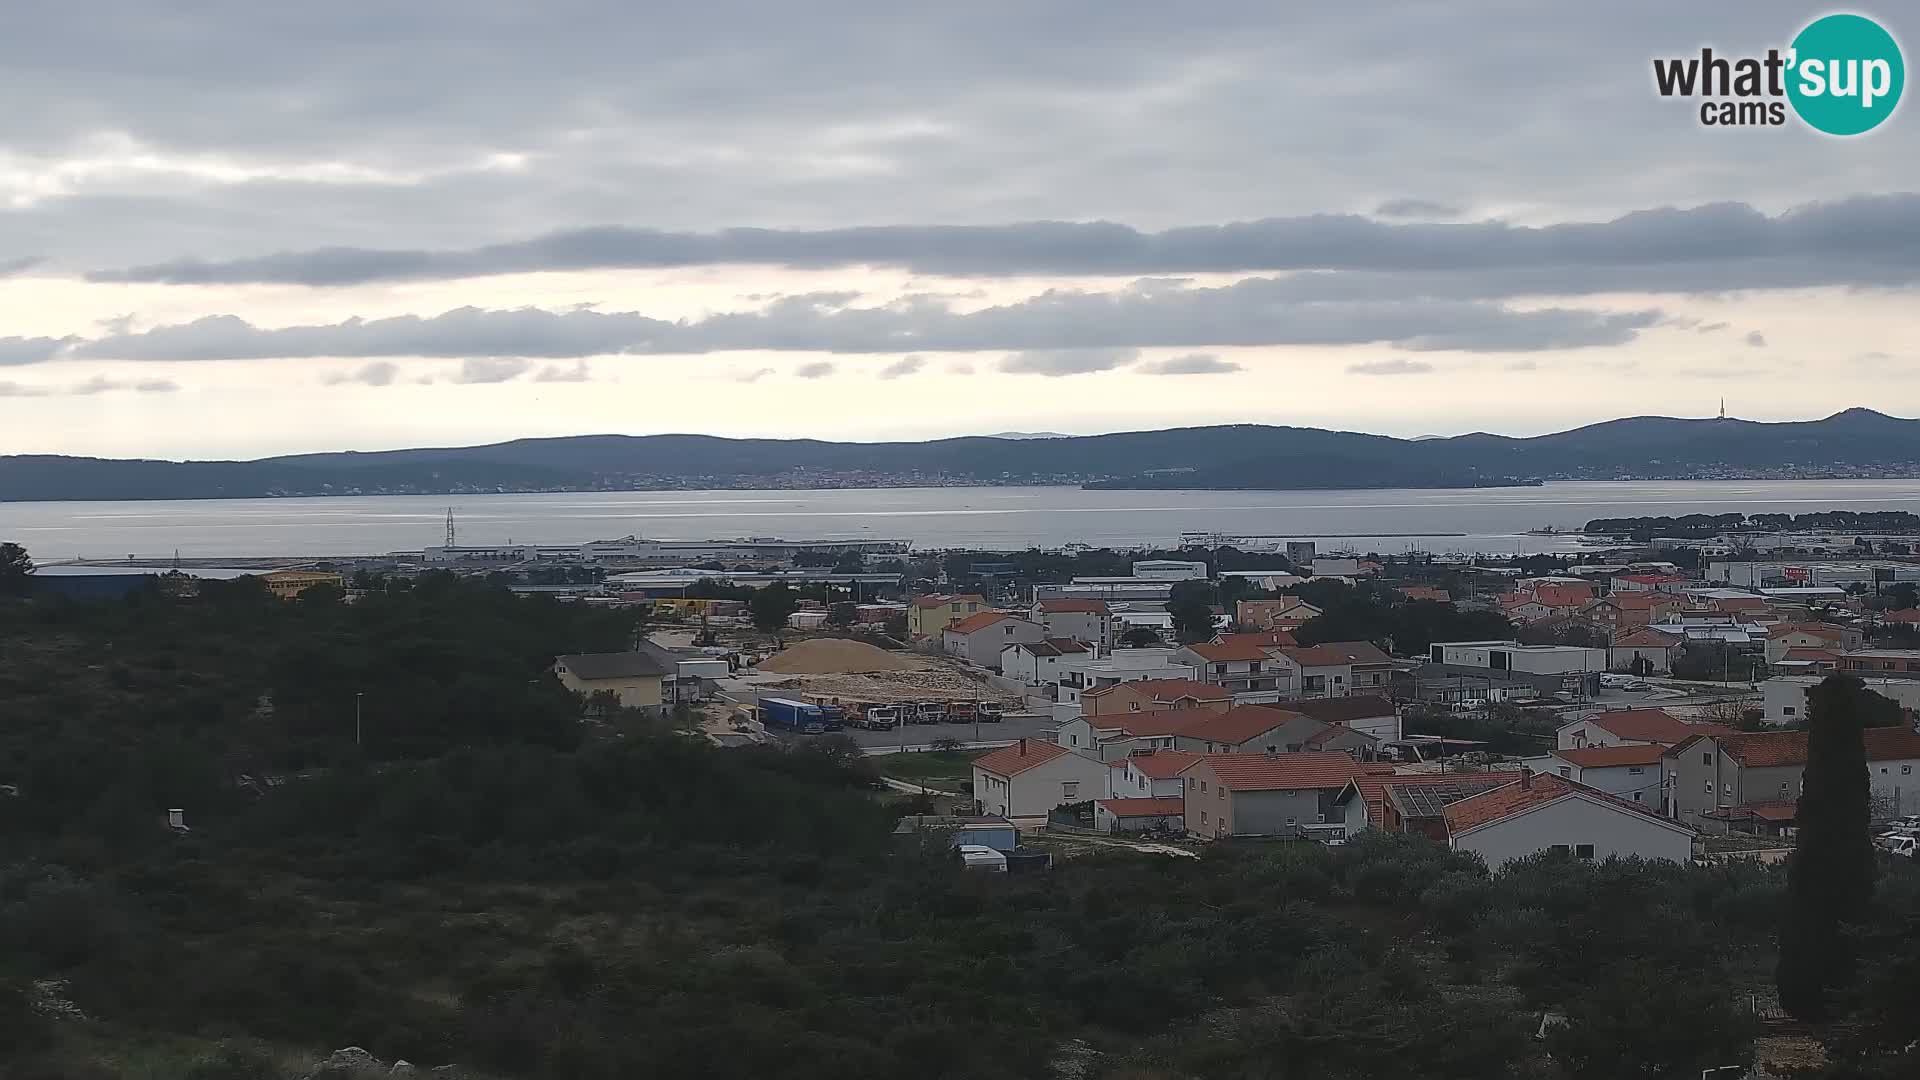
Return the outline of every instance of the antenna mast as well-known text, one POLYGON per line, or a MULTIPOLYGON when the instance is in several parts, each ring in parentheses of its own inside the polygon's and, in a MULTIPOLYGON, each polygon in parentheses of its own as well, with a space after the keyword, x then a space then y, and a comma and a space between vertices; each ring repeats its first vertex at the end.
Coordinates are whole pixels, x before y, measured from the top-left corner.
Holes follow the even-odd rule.
POLYGON ((445 539, 445 546, 449 548, 456 546, 456 536, 453 507, 449 507, 447 511, 445 539))

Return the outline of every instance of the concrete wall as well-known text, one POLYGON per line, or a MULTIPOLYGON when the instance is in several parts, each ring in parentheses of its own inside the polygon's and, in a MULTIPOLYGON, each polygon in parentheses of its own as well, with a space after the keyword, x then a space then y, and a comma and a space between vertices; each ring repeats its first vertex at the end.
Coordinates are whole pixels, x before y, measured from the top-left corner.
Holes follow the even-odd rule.
POLYGON ((1691 858, 1692 838, 1682 831, 1649 816, 1576 796, 1568 797, 1453 838, 1454 849, 1475 852, 1492 868, 1562 844, 1577 854, 1579 845, 1592 845, 1592 859, 1639 857, 1684 862, 1691 858))
POLYGON ((610 690, 618 694, 621 706, 643 708, 658 708, 663 704, 662 679, 658 676, 636 676, 627 678, 583 680, 569 672, 558 674, 558 678, 567 689, 589 696, 596 692, 610 690))
POLYGON ((1257 791, 1229 793, 1231 833, 1237 835, 1262 835, 1291 834, 1296 826, 1321 823, 1323 814, 1331 814, 1330 792, 1324 795, 1320 790, 1310 789, 1298 791, 1257 791))

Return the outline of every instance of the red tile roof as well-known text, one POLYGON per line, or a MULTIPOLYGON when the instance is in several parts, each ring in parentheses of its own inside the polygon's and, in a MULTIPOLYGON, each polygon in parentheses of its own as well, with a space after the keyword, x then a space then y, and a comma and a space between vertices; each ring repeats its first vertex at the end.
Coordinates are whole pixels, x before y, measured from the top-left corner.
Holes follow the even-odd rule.
POLYGON ((1097 805, 1117 818, 1184 815, 1184 799, 1179 796, 1145 798, 1116 798, 1097 801, 1097 805))
POLYGON ((1291 632, 1283 630, 1270 630, 1266 631, 1221 635, 1214 640, 1217 645, 1248 643, 1265 648, 1296 647, 1297 641, 1291 632))
POLYGON ((1206 755, 1201 762, 1190 768, 1210 768, 1222 786, 1235 791, 1337 789, 1345 787, 1359 772, 1353 759, 1343 751, 1274 754, 1254 753, 1206 755))
POLYGON ((1392 659, 1369 642, 1329 642, 1314 646, 1279 650, 1302 667, 1319 667, 1352 664, 1379 664, 1390 663, 1392 659))
POLYGON ((1796 633, 1822 637, 1831 640, 1844 639, 1846 628, 1837 625, 1821 623, 1802 623, 1785 622, 1775 624, 1768 629, 1769 638, 1789 636, 1796 633))
POLYGON ((1185 751, 1164 749, 1145 753, 1135 754, 1125 759, 1121 764, 1130 766, 1143 775, 1153 779, 1164 779, 1174 777, 1198 760, 1202 755, 1185 751))
POLYGON ((998 776, 1012 777, 1073 752, 1057 744, 1036 739, 1022 738, 1012 745, 998 749, 975 760, 974 767, 998 776))
POLYGON ((1006 612, 989 611, 978 613, 957 621, 945 628, 946 632, 966 635, 980 631, 1012 617, 1006 612))
POLYGON ((1177 679, 1156 679, 1122 683, 1088 692, 1082 697, 1094 697, 1123 688, 1129 688, 1155 701, 1164 702, 1184 697, 1191 697, 1204 701, 1216 701, 1229 699, 1232 695, 1220 687, 1191 680, 1177 679))
POLYGON ((1278 706, 1247 705, 1233 708, 1221 713, 1210 714, 1181 733, 1186 737, 1230 744, 1238 744, 1300 718, 1300 714, 1288 711, 1278 706))
POLYGON ((1410 601, 1427 600, 1441 602, 1451 602, 1451 596, 1447 590, 1428 586, 1403 586, 1397 590, 1404 598, 1410 601))
POLYGON ((1217 714, 1213 710, 1188 708, 1095 716, 1088 718, 1090 725, 1097 730, 1115 729, 1130 737, 1147 737, 1184 734, 1192 725, 1217 714))
POLYGON ((1598 713, 1581 718, 1622 739, 1672 746, 1696 735, 1729 733, 1734 729, 1718 724, 1689 724, 1660 709, 1630 709, 1598 713))
POLYGON ((1392 716, 1398 711, 1390 699, 1374 695, 1353 695, 1348 697, 1328 698, 1312 698, 1286 702, 1283 707, 1288 711, 1302 714, 1328 724, 1349 724, 1356 720, 1392 716))
POLYGON ((1644 817, 1667 827, 1688 832, 1693 830, 1662 817, 1649 807, 1624 800, 1570 780, 1550 774, 1532 774, 1512 783, 1449 804, 1444 811, 1449 833, 1456 835, 1488 825, 1571 795, 1582 796, 1644 817))
POLYGON ((1362 764, 1360 773, 1352 783, 1367 807, 1369 823, 1378 828, 1384 824, 1383 810, 1390 793, 1394 788, 1447 787, 1484 782, 1491 786, 1499 786, 1519 779, 1519 772, 1440 773, 1396 775, 1390 771, 1383 773, 1371 771, 1369 766, 1362 764))
POLYGON ((1555 584, 1545 584, 1534 587, 1533 597, 1543 605, 1556 608, 1577 607, 1586 603, 1593 599, 1592 587, 1585 585, 1555 584))
POLYGON ((1775 822, 1790 822, 1796 819, 1797 811, 1797 802, 1764 802, 1747 804, 1739 808, 1747 811, 1758 819, 1775 822))
POLYGON ((1659 764, 1668 748, 1660 744, 1635 743, 1609 747, 1592 747, 1554 751, 1553 756, 1583 768, 1599 768, 1659 764))
POLYGON ((1378 742, 1372 736, 1343 725, 1335 724, 1330 724, 1306 739, 1305 745, 1317 747, 1332 741, 1345 735, 1358 735, 1370 745, 1378 742))
POLYGON ((1632 582, 1636 584, 1655 585, 1686 583, 1689 579, 1680 576, 1656 574, 1619 575, 1616 580, 1632 582))
POLYGON ((1640 628, 1616 638, 1613 643, 1613 648, 1674 648, 1682 644, 1683 639, 1651 628, 1640 628))
POLYGON ((1662 606, 1678 605, 1682 599, 1674 595, 1655 591, 1628 591, 1611 594, 1601 602, 1611 603, 1622 610, 1652 609, 1662 606))
POLYGON ((1748 767, 1768 767, 1804 765, 1807 757, 1807 733, 1803 731, 1781 731, 1777 732, 1736 733, 1714 737, 1722 751, 1748 767))
POLYGON ((1100 600, 1068 599, 1041 600, 1037 606, 1042 613, 1051 614, 1081 613, 1106 615, 1110 612, 1107 604, 1100 600))
POLYGON ((1863 734, 1867 759, 1873 761, 1906 760, 1920 760, 1920 733, 1916 733, 1911 727, 1869 728, 1863 734))
POLYGON ((1011 647, 1021 648, 1036 656, 1057 656, 1086 653, 1090 650, 1083 643, 1072 639, 1047 639, 1046 641, 1034 643, 1014 643, 1011 647))
POLYGON ((1263 661, 1269 659, 1268 653, 1260 646, 1251 642, 1241 641, 1224 641, 1217 643, 1199 643, 1186 646, 1190 651, 1210 662, 1230 662, 1263 661))
POLYGON ((1920 608, 1909 608, 1884 612, 1881 616, 1882 622, 1910 624, 1920 623, 1920 608))
POLYGON ((1783 656, 1783 660, 1801 660, 1837 664, 1839 657, 1839 653, 1831 649, 1826 649, 1802 646, 1795 646, 1788 649, 1783 656))

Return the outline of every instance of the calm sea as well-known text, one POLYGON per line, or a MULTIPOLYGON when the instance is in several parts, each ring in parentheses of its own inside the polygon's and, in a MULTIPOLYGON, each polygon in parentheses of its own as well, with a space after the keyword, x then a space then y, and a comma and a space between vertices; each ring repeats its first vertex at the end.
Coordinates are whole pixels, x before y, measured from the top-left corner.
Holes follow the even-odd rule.
POLYGON ((1522 535, 1543 526, 1574 530, 1593 517, 1732 512, 1804 512, 1827 509, 1920 511, 1920 480, 1863 481, 1577 482, 1526 488, 1283 492, 1133 492, 1048 488, 938 488, 870 490, 570 493, 457 496, 394 496, 185 501, 0 503, 0 539, 23 543, 41 563, 75 558, 269 556, 355 555, 417 549, 443 541, 447 508, 453 508, 460 543, 530 542, 563 543, 627 536, 691 539, 773 536, 792 538, 898 538, 926 547, 1020 548, 1082 542, 1097 545, 1171 544, 1185 531, 1317 540, 1324 550, 1518 553, 1570 549, 1570 539, 1522 535))

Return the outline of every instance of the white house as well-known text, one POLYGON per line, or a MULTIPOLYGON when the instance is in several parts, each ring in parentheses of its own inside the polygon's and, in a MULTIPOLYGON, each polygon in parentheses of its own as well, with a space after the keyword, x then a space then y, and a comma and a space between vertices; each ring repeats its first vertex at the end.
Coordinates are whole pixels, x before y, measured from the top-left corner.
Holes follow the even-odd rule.
POLYGON ((1071 639, 1050 639, 1037 642, 1017 642, 1003 647, 998 664, 999 669, 1004 676, 1017 679, 1029 686, 1039 686, 1058 682, 1061 676, 1061 663, 1064 659, 1090 655, 1091 647, 1071 639))
POLYGON ((1062 657, 1056 666, 1059 672, 1060 702, 1077 705, 1083 693, 1128 682, 1192 679, 1196 673, 1192 666, 1173 662, 1174 649, 1122 649, 1097 658, 1090 654, 1062 657))
POLYGON ((1109 769, 1107 764, 1048 742, 1025 738, 973 761, 973 793, 981 813, 1014 818, 1043 817, 1056 806, 1105 798, 1109 769))
MULTIPOLYGON (((1805 720, 1808 708, 1807 693, 1825 678, 1818 675, 1783 675, 1766 679, 1760 684, 1765 723, 1772 725, 1783 725, 1805 720)), ((1880 678, 1862 678, 1868 690, 1894 701, 1907 710, 1920 710, 1920 679, 1880 678)))
POLYGON ((996 669, 1003 649, 1009 644, 1041 642, 1046 636, 1045 628, 1036 623, 1002 612, 981 612, 947 626, 941 633, 943 652, 983 668, 996 669))
POLYGON ((1113 650, 1116 635, 1112 613, 1106 601, 1094 599, 1046 599, 1035 602, 1030 612, 1031 620, 1044 626, 1048 639, 1072 639, 1096 646, 1103 652, 1113 650))
POLYGON ((1537 772, 1568 779, 1622 799, 1656 809, 1662 808, 1665 789, 1664 763, 1667 747, 1652 743, 1629 743, 1620 745, 1558 750, 1525 763, 1537 772))
POLYGON ((1683 636, 1669 634, 1651 627, 1642 627, 1620 634, 1614 638, 1608 650, 1610 670, 1642 675, 1669 673, 1675 660, 1681 655, 1685 641, 1683 636))
POLYGON ((1488 866, 1496 869, 1510 861, 1545 851, 1561 851, 1583 860, 1635 857, 1684 863, 1691 859, 1694 830, 1656 813, 1559 776, 1524 773, 1519 780, 1446 805, 1444 812, 1449 844, 1455 850, 1477 853, 1488 866))
POLYGON ((1149 798, 1181 795, 1185 787, 1180 772, 1201 758, 1199 754, 1177 750, 1158 750, 1142 753, 1137 753, 1109 763, 1113 768, 1110 779, 1112 796, 1118 798, 1149 798))
POLYGON ((1660 709, 1625 709, 1593 713, 1557 729, 1556 745, 1558 749, 1576 749, 1595 746, 1606 747, 1633 744, 1652 744, 1672 746, 1699 734, 1725 734, 1732 730, 1726 726, 1714 723, 1687 723, 1660 709))

